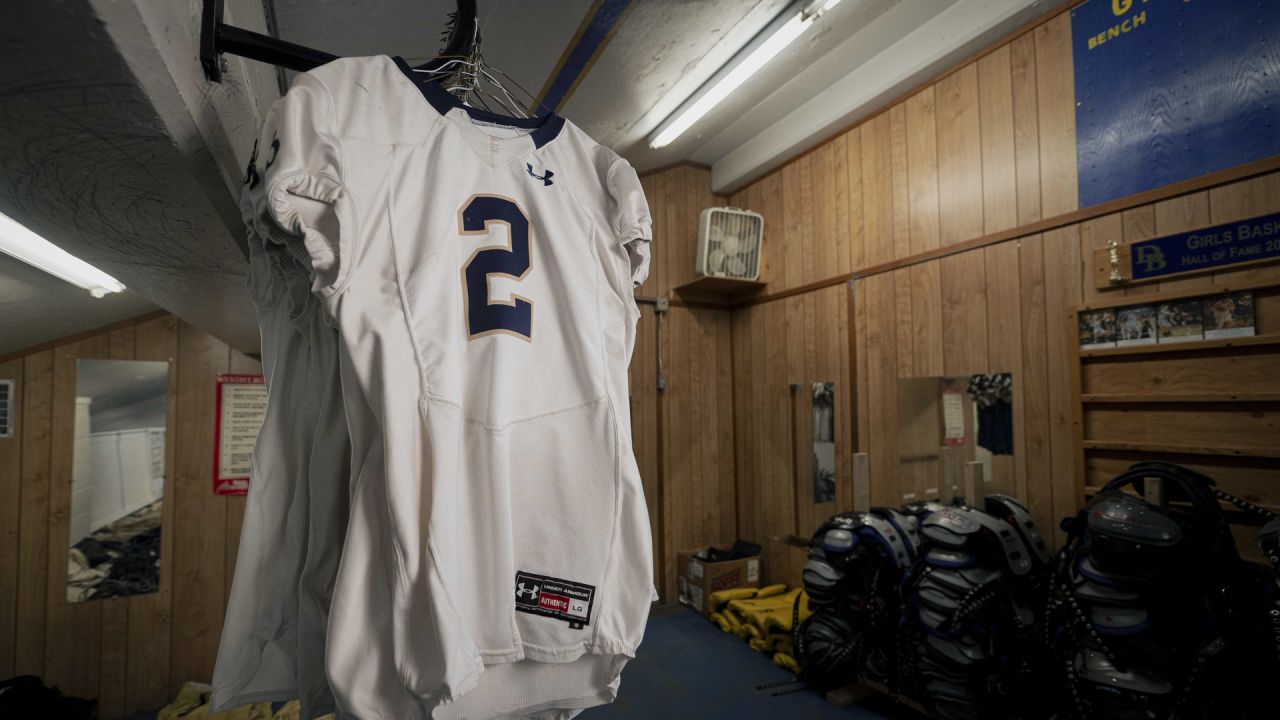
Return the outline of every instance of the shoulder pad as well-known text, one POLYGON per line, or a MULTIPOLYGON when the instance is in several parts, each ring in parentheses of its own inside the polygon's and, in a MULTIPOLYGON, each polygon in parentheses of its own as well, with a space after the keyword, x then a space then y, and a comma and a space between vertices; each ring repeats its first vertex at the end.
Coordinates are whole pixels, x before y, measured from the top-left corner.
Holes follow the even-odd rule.
POLYGON ((922 526, 924 536, 935 542, 948 547, 958 548, 963 547, 968 543, 970 537, 981 530, 981 525, 972 515, 959 508, 953 507, 948 507, 932 514, 924 520, 922 526))
POLYGON ((980 525, 998 540, 1007 565, 1015 575, 1024 575, 1030 572, 1032 568, 1031 557, 1022 540, 1010 524, 976 509, 965 508, 966 512, 980 525))
POLYGON ((899 534, 904 540, 909 557, 914 558, 920 544, 918 528, 919 524, 918 518, 906 515, 893 508, 872 508, 871 513, 886 520, 899 534))
POLYGON ((1016 499, 1003 494, 986 495, 985 506, 987 511, 1011 524, 1022 538, 1025 544, 1043 565, 1050 564, 1050 556, 1048 547, 1026 507, 1016 499))
POLYGON ((843 554, 850 552, 858 542, 852 530, 841 527, 832 527, 823 534, 820 540, 820 545, 823 551, 830 553, 843 554))
POLYGON ((1277 571, 1280 571, 1280 518, 1267 523, 1261 530, 1258 543, 1264 555, 1277 571))
POLYGON ((911 560, 906 541, 889 522, 873 515, 865 515, 863 519, 864 529, 859 531, 859 535, 881 545, 891 561, 900 569, 906 569, 910 564, 911 560))
POLYGON ((932 548, 925 553, 924 559, 927 564, 934 567, 953 568, 969 568, 976 565, 976 558, 972 555, 961 550, 941 548, 932 548))
POLYGON ((1182 539, 1182 530, 1178 522, 1164 513, 1158 508, 1136 497, 1118 491, 1101 494, 1088 507, 1087 527, 1090 532, 1146 545, 1167 546, 1175 545, 1182 539))

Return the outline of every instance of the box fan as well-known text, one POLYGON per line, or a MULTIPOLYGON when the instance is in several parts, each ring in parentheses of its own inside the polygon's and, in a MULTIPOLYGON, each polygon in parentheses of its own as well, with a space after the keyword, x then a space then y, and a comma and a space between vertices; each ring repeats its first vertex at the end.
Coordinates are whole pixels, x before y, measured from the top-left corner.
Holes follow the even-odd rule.
POLYGON ((698 276, 750 281, 758 281, 763 227, 763 217, 758 213, 730 207, 714 207, 701 210, 699 222, 699 236, 696 271, 698 276))

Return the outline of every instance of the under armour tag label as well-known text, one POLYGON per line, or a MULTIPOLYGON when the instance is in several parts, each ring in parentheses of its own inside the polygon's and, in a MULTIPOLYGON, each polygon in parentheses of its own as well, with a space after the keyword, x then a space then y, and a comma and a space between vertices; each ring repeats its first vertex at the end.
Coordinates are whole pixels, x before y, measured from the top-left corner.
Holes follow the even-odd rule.
POLYGON ((545 617, 567 621, 571 629, 580 629, 590 624, 591 606, 595 588, 589 585, 518 570, 515 583, 516 610, 545 617))

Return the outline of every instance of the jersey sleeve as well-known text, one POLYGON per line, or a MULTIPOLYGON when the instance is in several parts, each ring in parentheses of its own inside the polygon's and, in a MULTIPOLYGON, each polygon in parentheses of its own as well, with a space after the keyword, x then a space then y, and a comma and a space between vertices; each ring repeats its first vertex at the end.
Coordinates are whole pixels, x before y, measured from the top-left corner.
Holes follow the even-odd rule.
POLYGON ((349 256, 352 212, 350 197, 342 182, 340 149, 334 132, 332 102, 322 82, 308 74, 300 74, 287 94, 271 108, 253 152, 242 189, 241 209, 252 242, 273 242, 288 246, 297 255, 309 258, 313 272, 313 289, 327 294, 340 291, 348 269, 345 263, 349 256))
POLYGON ((617 159, 609 169, 607 183, 612 203, 611 207, 613 227, 618 241, 627 248, 631 264, 631 278, 634 286, 640 286, 648 276, 650 259, 651 221, 648 205, 638 177, 633 167, 624 159, 617 159))

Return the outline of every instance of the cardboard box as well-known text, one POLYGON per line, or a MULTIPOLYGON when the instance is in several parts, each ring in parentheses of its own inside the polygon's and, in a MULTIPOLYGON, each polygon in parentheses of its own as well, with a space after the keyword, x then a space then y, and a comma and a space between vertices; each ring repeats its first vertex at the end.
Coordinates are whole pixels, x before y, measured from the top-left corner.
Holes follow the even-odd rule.
MULTIPOLYGON (((760 556, 717 562, 709 562, 696 556, 696 551, 680 551, 677 556, 678 601, 705 615, 711 614, 706 600, 711 593, 721 590, 739 587, 760 587, 760 556)), ((726 550, 731 546, 722 546, 726 550)))

